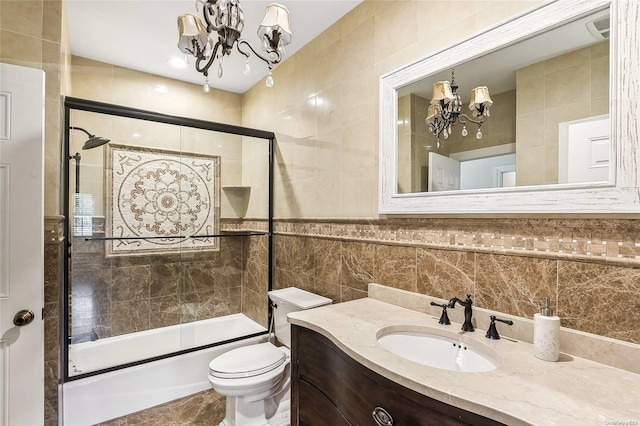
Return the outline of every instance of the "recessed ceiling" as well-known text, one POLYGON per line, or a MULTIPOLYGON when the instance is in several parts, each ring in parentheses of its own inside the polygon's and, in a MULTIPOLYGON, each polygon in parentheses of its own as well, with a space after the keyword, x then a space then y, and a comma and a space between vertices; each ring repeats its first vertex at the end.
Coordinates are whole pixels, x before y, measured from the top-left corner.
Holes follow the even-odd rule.
MULTIPOLYGON (((153 1, 149 0, 65 0, 71 51, 73 55, 192 83, 204 84, 204 77, 194 69, 193 58, 189 67, 182 69, 173 68, 168 62, 171 58, 183 56, 177 47, 177 16, 186 13, 194 13, 201 16, 196 10, 194 0, 153 1)), ((290 11, 293 39, 286 49, 285 60, 359 4, 363 0, 281 0, 290 11)), ((212 87, 237 93, 244 93, 269 73, 266 64, 252 56, 250 61, 251 73, 248 77, 242 73, 246 58, 235 50, 224 59, 222 78, 218 79, 215 64, 210 73, 210 83, 212 87)), ((242 35, 257 49, 261 48, 256 32, 270 1, 242 0, 241 4, 244 13, 245 25, 242 35)))

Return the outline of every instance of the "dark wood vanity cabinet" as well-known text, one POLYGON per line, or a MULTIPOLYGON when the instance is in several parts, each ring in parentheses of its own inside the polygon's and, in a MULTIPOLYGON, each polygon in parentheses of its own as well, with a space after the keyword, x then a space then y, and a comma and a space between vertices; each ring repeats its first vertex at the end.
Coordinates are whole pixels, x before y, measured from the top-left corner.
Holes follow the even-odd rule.
POLYGON ((291 396, 293 425, 325 426, 388 425, 400 426, 443 425, 500 425, 501 423, 430 398, 402 386, 370 370, 357 362, 344 353, 325 337, 304 327, 292 326, 292 391, 291 396), (376 410, 381 421, 378 424, 372 415, 376 410), (386 413, 391 417, 393 423, 385 423, 386 413))

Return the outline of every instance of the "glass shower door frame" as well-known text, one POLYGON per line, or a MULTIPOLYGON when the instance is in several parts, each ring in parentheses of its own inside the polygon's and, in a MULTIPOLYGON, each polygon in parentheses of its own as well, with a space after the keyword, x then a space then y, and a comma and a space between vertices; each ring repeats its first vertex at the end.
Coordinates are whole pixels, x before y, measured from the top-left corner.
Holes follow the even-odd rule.
MULTIPOLYGON (((69 348, 70 332, 69 328, 70 308, 69 300, 70 284, 69 270, 71 254, 70 227, 70 169, 71 165, 70 146, 70 122, 71 112, 75 110, 175 125, 261 139, 268 141, 268 214, 267 221, 268 251, 267 291, 273 290, 274 266, 274 230, 273 226, 274 202, 274 154, 275 134, 272 132, 232 125, 171 115, 145 110, 71 97, 67 97, 63 99, 64 111, 63 121, 62 168, 62 189, 61 194, 64 219, 64 246, 66 250, 62 257, 63 269, 61 300, 62 311, 60 317, 60 353, 62 380, 66 382, 153 361, 235 341, 266 334, 267 331, 257 333, 230 340, 192 348, 160 356, 91 372, 69 376, 69 348)), ((271 323, 272 308, 266 299, 268 316, 267 323, 271 323)))

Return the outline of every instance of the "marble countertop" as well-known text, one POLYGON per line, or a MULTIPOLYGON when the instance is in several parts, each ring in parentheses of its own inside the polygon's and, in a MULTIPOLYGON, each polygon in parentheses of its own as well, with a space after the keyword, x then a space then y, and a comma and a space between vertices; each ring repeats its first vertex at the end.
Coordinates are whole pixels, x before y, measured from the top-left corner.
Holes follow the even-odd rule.
POLYGON ((477 330, 472 333, 460 331, 460 324, 440 325, 432 316, 370 298, 366 298, 288 314, 289 322, 315 331, 326 337, 352 358, 375 372, 408 388, 435 399, 510 425, 520 424, 553 425, 591 425, 640 424, 640 375, 631 372, 563 353, 558 362, 545 362, 534 357, 532 344, 504 337, 499 340, 491 340, 484 337, 486 330, 477 330), (426 328, 435 333, 457 338, 479 349, 489 347, 498 354, 499 366, 493 371, 468 373, 442 370, 409 361, 383 348, 377 341, 378 332, 389 327, 426 328))

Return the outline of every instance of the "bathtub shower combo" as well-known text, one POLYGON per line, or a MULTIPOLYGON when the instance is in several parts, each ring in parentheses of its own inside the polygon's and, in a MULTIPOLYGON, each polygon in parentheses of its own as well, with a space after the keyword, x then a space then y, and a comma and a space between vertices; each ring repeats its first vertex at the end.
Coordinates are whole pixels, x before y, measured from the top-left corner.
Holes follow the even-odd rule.
POLYGON ((67 426, 99 423, 211 388, 207 378, 209 361, 234 348, 266 342, 271 311, 267 295, 273 284, 273 133, 67 97, 65 101, 65 157, 69 160, 64 169, 65 236, 70 255, 65 257, 62 352, 63 384, 62 422, 67 426))

